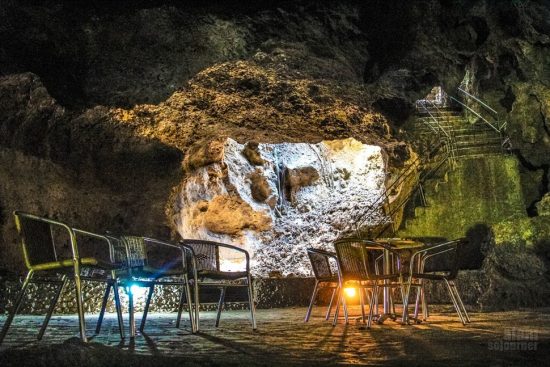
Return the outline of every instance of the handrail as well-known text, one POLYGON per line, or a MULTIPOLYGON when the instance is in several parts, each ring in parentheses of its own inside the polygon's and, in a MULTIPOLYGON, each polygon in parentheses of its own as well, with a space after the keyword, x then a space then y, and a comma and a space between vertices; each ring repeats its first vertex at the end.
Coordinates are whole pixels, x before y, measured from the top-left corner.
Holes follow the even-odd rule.
POLYGON ((456 98, 452 96, 449 96, 452 100, 458 103, 469 110, 471 112, 475 115, 482 120, 498 133, 501 133, 501 131, 492 124, 478 113, 468 106, 460 101, 456 98))
POLYGON ((426 101, 421 105, 423 106, 425 110, 436 124, 436 125, 443 133, 448 139, 451 139, 451 137, 449 133, 442 127, 437 119, 427 108, 425 105, 425 102, 431 103, 430 104, 437 109, 438 113, 440 112, 439 109, 436 104, 431 101, 428 100, 424 100, 426 101))
MULTIPOLYGON (((413 187, 409 192, 397 205, 393 206, 392 210, 386 215, 390 218, 402 208, 421 187, 422 183, 426 180, 430 178, 447 162, 449 158, 448 152, 441 161, 439 161, 435 168, 433 168, 426 173, 420 176, 417 181, 413 187)), ((379 237, 384 234, 389 227, 390 222, 385 225, 375 236, 371 236, 374 238, 379 237)), ((379 225, 379 223, 375 225, 379 225)))
MULTIPOLYGON (((369 206, 366 212, 354 221, 355 233, 359 234, 362 228, 365 224, 370 215, 380 208, 380 205, 385 201, 389 203, 389 198, 388 194, 397 186, 401 184, 412 176, 416 174, 416 169, 422 162, 420 157, 418 157, 404 170, 400 174, 369 206)), ((432 169, 426 174, 422 174, 414 178, 415 183, 413 188, 397 207, 388 214, 386 214, 385 219, 389 216, 390 217, 406 203, 422 182, 434 173, 453 155, 448 149, 446 153, 436 167, 432 169)), ((437 145, 429 152, 429 156, 432 156, 432 153, 437 152, 442 145, 448 145, 443 142, 437 145)), ((380 225, 381 221, 378 222, 370 226, 374 227, 380 225)))
POLYGON ((493 113, 494 114, 498 117, 498 112, 492 108, 487 104, 475 96, 471 94, 463 89, 459 87, 458 86, 457 90, 462 93, 473 99, 486 109, 493 113))
MULTIPOLYGON (((450 133, 441 125, 439 121, 429 110, 426 106, 426 103, 430 103, 434 107, 435 107, 439 114, 441 113, 439 109, 436 104, 428 100, 422 100, 420 104, 428 114, 435 123, 436 126, 442 131, 446 138, 447 139, 443 139, 443 140, 452 159, 456 158, 455 157, 454 141, 450 133)), ((435 132, 437 136, 441 139, 441 135, 430 123, 424 123, 427 125, 435 132)))

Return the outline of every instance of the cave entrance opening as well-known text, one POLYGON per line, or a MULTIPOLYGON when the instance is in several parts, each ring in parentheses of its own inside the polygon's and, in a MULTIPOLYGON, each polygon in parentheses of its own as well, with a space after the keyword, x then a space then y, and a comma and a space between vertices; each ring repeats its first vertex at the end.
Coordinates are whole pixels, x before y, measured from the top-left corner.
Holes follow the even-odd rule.
POLYGON ((417 101, 417 107, 420 105, 429 105, 441 108, 451 107, 451 101, 449 96, 441 86, 434 86, 430 91, 424 98, 417 101))

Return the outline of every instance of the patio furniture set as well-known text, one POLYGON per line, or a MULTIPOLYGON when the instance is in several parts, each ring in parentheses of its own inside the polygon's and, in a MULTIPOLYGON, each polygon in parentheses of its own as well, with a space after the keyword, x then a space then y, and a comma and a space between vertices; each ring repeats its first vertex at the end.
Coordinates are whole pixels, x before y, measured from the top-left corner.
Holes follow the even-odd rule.
POLYGON ((401 323, 408 323, 412 320, 416 322, 425 321, 429 316, 427 304, 425 281, 444 282, 454 307, 463 325, 469 323, 470 319, 455 283, 458 271, 468 267, 461 261, 467 240, 464 238, 436 243, 429 243, 413 239, 380 239, 372 240, 351 238, 338 240, 334 244, 335 252, 310 248, 307 251, 316 280, 314 289, 305 318, 305 323, 310 319, 312 308, 321 288, 331 288, 333 293, 324 319, 329 320, 335 300, 336 302, 333 325, 338 321, 340 304, 344 309, 344 319, 347 324, 349 320, 344 292, 344 288, 354 288, 358 290, 362 321, 370 328, 374 319, 381 324, 388 318, 397 319, 394 301, 396 290, 401 299, 402 305, 401 323), (413 287, 415 291, 414 312, 413 317, 409 317, 409 298, 413 287), (447 262, 440 265, 435 259, 445 255, 447 262), (379 313, 379 298, 381 292, 383 299, 383 311, 379 313), (365 311, 365 300, 369 301, 369 313, 367 318, 365 311), (418 318, 420 309, 422 309, 422 319, 418 318))
MULTIPOLYGON (((175 326, 180 327, 184 306, 187 306, 190 326, 193 333, 199 332, 200 287, 214 287, 220 290, 215 326, 219 326, 227 287, 247 287, 252 329, 256 329, 255 311, 249 253, 243 249, 226 244, 203 240, 185 239, 175 243, 139 236, 100 234, 74 228, 62 222, 17 211, 13 214, 22 243, 23 257, 28 270, 21 289, 0 333, 0 345, 4 339, 24 299, 30 283, 49 283, 57 286, 38 336, 39 341, 43 336, 63 290, 71 278, 74 283, 81 341, 87 341, 82 284, 82 280, 105 283, 105 288, 95 332, 100 333, 111 290, 113 291, 120 337, 125 338, 122 308, 119 291, 122 286, 128 295, 129 331, 131 339, 136 336, 133 286, 148 288, 139 330, 143 332, 156 286, 175 286, 181 288, 175 326), (244 268, 238 271, 225 271, 221 269, 220 250, 231 252, 244 260, 244 268), (64 243, 69 243, 70 255, 62 253, 64 243), (95 248, 89 244, 95 240, 95 248)), ((333 326, 337 323, 341 306, 344 311, 344 319, 348 324, 349 318, 344 292, 345 287, 358 289, 363 321, 370 327, 374 319, 381 324, 387 317, 396 320, 394 293, 400 291, 403 308, 401 319, 404 324, 411 320, 408 313, 410 292, 413 287, 416 291, 415 306, 413 320, 420 321, 418 315, 421 304, 423 320, 429 317, 424 282, 428 280, 445 282, 454 306, 463 324, 471 322, 454 282, 461 264, 460 259, 465 239, 429 244, 415 240, 389 239, 368 240, 351 238, 338 240, 334 244, 335 252, 311 248, 307 250, 316 281, 305 319, 309 320, 315 300, 321 288, 332 288, 332 295, 325 317, 328 321, 334 306, 333 326), (435 268, 429 261, 443 254, 451 255, 452 263, 447 269, 435 268), (383 296, 383 311, 378 313, 380 292, 383 296), (366 300, 370 306, 367 318, 365 310, 366 300)))
POLYGON ((138 236, 115 236, 111 234, 99 234, 71 227, 65 223, 17 211, 14 214, 16 226, 22 242, 23 256, 28 272, 12 309, 5 321, 0 336, 0 345, 4 339, 16 314, 19 310, 30 283, 47 283, 56 285, 57 289, 48 309, 47 314, 38 334, 39 341, 43 336, 63 289, 71 278, 74 282, 81 341, 87 341, 82 286, 82 280, 106 283, 106 287, 96 328, 97 334, 100 330, 112 288, 121 339, 125 337, 122 309, 119 293, 120 288, 125 287, 128 297, 130 338, 136 337, 132 286, 139 286, 149 288, 139 329, 143 332, 155 287, 170 285, 180 287, 181 291, 176 323, 176 327, 180 326, 183 309, 187 305, 192 333, 199 331, 200 287, 215 287, 221 289, 215 326, 219 325, 226 289, 230 287, 246 287, 248 291, 248 300, 251 316, 252 328, 256 329, 255 312, 249 254, 244 250, 230 245, 209 241, 187 239, 174 243, 138 236), (242 256, 245 261, 245 268, 240 271, 223 271, 220 266, 220 249, 242 256), (64 243, 70 244, 70 256, 60 253, 64 243), (90 255, 91 241, 95 242, 96 253, 90 255), (81 246, 88 241, 89 246, 81 246))

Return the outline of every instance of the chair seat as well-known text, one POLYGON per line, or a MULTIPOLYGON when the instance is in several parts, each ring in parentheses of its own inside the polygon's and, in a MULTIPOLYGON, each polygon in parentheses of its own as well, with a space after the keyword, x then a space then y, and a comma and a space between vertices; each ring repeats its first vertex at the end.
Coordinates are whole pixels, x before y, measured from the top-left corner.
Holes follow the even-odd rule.
MULTIPOLYGON (((142 267, 135 267, 131 269, 131 273, 132 277, 137 278, 141 278, 155 280, 160 278, 169 277, 178 277, 183 275, 184 273, 182 269, 173 267, 171 268, 159 268, 146 265, 142 267)), ((124 278, 128 277, 129 273, 127 269, 122 269, 121 271, 117 271, 117 277, 124 278)))
POLYGON ((338 277, 336 276, 332 276, 334 277, 321 277, 317 279, 319 282, 320 283, 338 283, 339 281, 338 277))
POLYGON ((413 278, 421 279, 434 280, 451 280, 455 277, 451 277, 449 273, 445 274, 425 273, 413 273, 413 278))
POLYGON ((241 271, 229 272, 225 271, 205 270, 198 270, 197 274, 199 278, 204 278, 216 280, 235 280, 247 277, 248 273, 245 271, 241 271))
MULTIPOLYGON (((35 271, 49 271, 60 270, 74 267, 73 266, 73 259, 64 259, 59 261, 37 264, 32 266, 31 269, 35 271)), ((120 265, 115 264, 91 257, 80 258, 80 266, 89 266, 96 267, 107 270, 111 270, 120 268, 120 265)))

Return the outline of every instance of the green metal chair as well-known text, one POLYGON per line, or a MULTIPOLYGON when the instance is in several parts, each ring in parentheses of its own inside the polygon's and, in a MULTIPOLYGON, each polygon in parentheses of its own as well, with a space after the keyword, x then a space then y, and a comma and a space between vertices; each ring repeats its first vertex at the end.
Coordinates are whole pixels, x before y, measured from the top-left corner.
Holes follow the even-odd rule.
POLYGON ((43 336, 62 291, 69 279, 73 279, 75 284, 75 291, 79 320, 80 336, 83 342, 87 342, 83 299, 82 280, 101 282, 107 283, 107 288, 113 287, 115 290, 114 295, 118 318, 119 329, 121 338, 124 338, 123 320, 116 279, 115 271, 122 268, 124 264, 117 263, 114 258, 114 249, 110 240, 105 236, 82 230, 72 228, 65 223, 18 211, 14 211, 16 226, 21 239, 23 256, 28 272, 15 303, 4 324, 0 336, 0 345, 4 339, 16 314, 20 308, 26 291, 30 283, 44 283, 57 284, 58 288, 48 309, 47 314, 38 335, 39 341, 43 336), (78 241, 84 238, 91 240, 98 240, 105 245, 102 249, 102 256, 81 257, 78 241), (71 257, 58 254, 59 249, 58 236, 67 236, 70 243, 71 257))
MULTIPOLYGON (((130 337, 134 338, 136 334, 134 312, 134 301, 132 286, 147 287, 148 291, 139 330, 143 333, 155 286, 181 286, 181 292, 176 327, 179 327, 185 299, 187 304, 192 332, 196 331, 192 309, 187 264, 184 250, 181 246, 151 238, 136 236, 114 236, 108 235, 118 253, 117 257, 126 259, 126 268, 116 274, 121 286, 125 287, 129 298, 129 313, 130 337)), ((108 292, 104 297, 101 311, 96 330, 100 330, 107 301, 108 292)))

